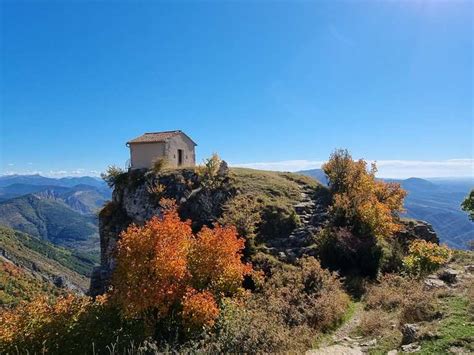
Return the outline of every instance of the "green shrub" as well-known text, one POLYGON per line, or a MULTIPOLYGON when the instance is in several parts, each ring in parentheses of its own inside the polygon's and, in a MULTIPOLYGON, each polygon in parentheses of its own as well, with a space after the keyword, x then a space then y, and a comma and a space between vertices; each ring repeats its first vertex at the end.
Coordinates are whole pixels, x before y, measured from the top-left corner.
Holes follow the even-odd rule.
POLYGON ((317 236, 317 252, 323 266, 341 272, 346 275, 358 275, 375 277, 379 271, 382 255, 382 250, 376 238, 371 236, 367 236, 363 238, 355 236, 349 229, 341 227, 337 228, 327 227, 317 236))
POLYGON ((106 182, 109 187, 114 187, 117 183, 119 181, 125 176, 125 171, 117 166, 112 165, 107 168, 107 169, 105 173, 101 173, 101 178, 106 182))
POLYGON ((246 244, 245 255, 249 256, 255 254, 255 239, 257 231, 257 227, 261 222, 261 203, 253 196, 246 194, 242 194, 234 197, 227 202, 223 207, 223 213, 218 222, 223 225, 231 225, 236 227, 239 235, 240 236, 245 238, 246 244))
POLYGON ((212 190, 217 188, 221 185, 223 181, 223 177, 219 174, 222 162, 224 162, 221 159, 215 152, 211 157, 204 160, 204 164, 197 167, 196 171, 201 181, 201 185, 205 188, 212 190))
POLYGON ((259 237, 264 241, 288 236, 299 224, 299 218, 293 208, 282 204, 269 204, 264 206, 261 213, 262 217, 262 222, 259 227, 259 237))

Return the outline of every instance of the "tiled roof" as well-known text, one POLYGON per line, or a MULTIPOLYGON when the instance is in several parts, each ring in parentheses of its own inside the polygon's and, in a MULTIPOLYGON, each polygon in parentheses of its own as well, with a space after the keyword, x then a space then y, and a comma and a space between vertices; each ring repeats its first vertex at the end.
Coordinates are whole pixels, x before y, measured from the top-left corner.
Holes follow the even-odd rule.
POLYGON ((142 135, 127 142, 127 144, 138 143, 147 143, 164 142, 168 140, 170 138, 177 135, 182 134, 189 138, 190 139, 186 134, 179 130, 174 131, 152 132, 145 133, 142 135))

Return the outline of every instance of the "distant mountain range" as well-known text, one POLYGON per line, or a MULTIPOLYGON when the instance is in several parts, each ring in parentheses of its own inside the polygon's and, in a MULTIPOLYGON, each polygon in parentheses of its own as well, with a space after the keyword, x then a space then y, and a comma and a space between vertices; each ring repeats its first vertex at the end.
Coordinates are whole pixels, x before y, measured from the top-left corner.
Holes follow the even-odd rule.
POLYGON ((107 185, 101 179, 87 176, 79 177, 75 177, 53 178, 45 177, 38 174, 32 175, 8 175, 0 176, 0 187, 4 187, 10 185, 16 184, 20 184, 50 186, 54 186, 71 187, 79 185, 86 185, 93 186, 99 188, 106 188, 107 185))
MULTIPOLYGON (((469 220, 467 213, 461 210, 460 205, 471 189, 474 189, 474 179, 465 178, 439 179, 430 179, 411 178, 403 180, 397 179, 384 179, 385 181, 398 182, 409 193, 405 201, 406 216, 412 218, 424 220, 432 224, 441 241, 452 247, 462 249, 466 248, 467 242, 474 239, 474 223, 469 220)), ((327 179, 324 173, 321 169, 314 169, 299 172, 302 174, 311 176, 327 186, 327 179)))
POLYGON ((98 252, 99 244, 97 212, 111 196, 111 191, 103 181, 90 177, 67 178, 57 179, 49 178, 38 175, 14 175, 0 177, 0 224, 27 233, 32 236, 41 238, 58 245, 78 250, 98 252))

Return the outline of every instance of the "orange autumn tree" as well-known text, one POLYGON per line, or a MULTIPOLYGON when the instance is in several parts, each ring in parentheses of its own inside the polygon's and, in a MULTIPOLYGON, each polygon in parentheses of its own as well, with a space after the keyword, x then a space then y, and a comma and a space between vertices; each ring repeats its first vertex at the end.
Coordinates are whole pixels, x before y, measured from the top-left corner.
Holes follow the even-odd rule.
POLYGON ((341 226, 350 226, 356 235, 373 235, 379 237, 388 237, 399 230, 398 213, 403 211, 403 203, 406 193, 397 183, 389 183, 378 180, 374 177, 377 171, 375 163, 368 169, 366 161, 362 160, 354 161, 347 150, 336 150, 331 156, 329 160, 322 168, 328 178, 329 186, 333 194, 333 200, 330 210, 335 224, 341 226))
POLYGON ((212 326, 219 313, 218 302, 222 296, 232 296, 241 287, 244 276, 251 272, 251 266, 243 263, 241 259, 244 243, 243 239, 238 238, 235 228, 216 225, 212 229, 205 227, 196 236, 192 233, 190 221, 180 221, 176 205, 168 200, 161 203, 165 208, 162 217, 154 217, 141 227, 133 225, 123 232, 117 246, 116 266, 112 280, 113 297, 126 316, 141 318, 154 322, 164 319, 173 314, 180 314, 183 324, 192 328, 198 328, 204 326, 212 326))

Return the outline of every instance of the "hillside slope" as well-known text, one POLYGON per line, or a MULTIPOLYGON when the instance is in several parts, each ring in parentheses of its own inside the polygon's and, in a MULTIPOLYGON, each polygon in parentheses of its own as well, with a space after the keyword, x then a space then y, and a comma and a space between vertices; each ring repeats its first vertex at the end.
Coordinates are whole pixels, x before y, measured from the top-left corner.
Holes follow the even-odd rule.
POLYGON ((49 241, 55 244, 64 246, 79 250, 92 251, 98 249, 97 218, 93 215, 83 215, 73 210, 63 202, 40 197, 35 195, 24 196, 5 201, 0 203, 0 224, 4 225, 9 227, 49 241))
POLYGON ((50 294, 56 292, 54 285, 81 291, 85 291, 88 286, 88 277, 96 261, 86 256, 58 247, 39 239, 0 225, 0 256, 2 265, 0 275, 0 302, 7 303, 27 298, 35 294, 42 293, 50 294))

